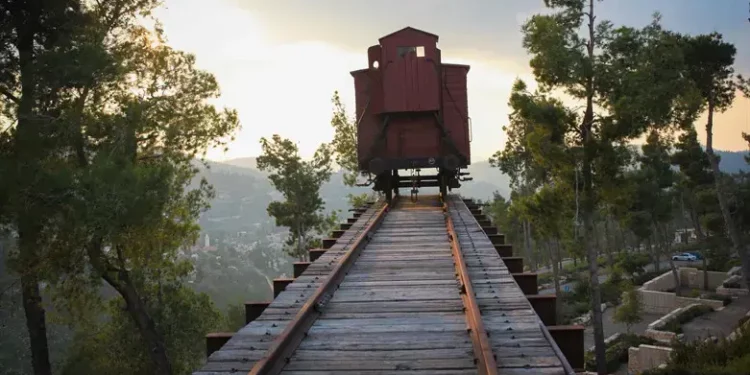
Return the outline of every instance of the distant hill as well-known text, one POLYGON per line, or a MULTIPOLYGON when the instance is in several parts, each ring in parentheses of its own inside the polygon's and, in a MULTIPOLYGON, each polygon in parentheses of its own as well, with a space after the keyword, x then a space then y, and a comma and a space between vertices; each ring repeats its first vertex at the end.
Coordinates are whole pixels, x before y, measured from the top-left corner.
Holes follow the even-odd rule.
MULTIPOLYGON (((273 200, 282 198, 268 182, 267 174, 256 169, 256 157, 247 157, 219 162, 209 162, 209 169, 200 167, 200 176, 206 178, 214 187, 217 196, 211 203, 211 207, 199 220, 204 232, 224 232, 228 234, 259 231, 274 232, 275 225, 266 212, 266 206, 273 200)), ((489 200, 495 190, 507 198, 510 194, 510 179, 497 168, 492 168, 487 161, 478 161, 470 165, 468 170, 473 180, 462 183, 462 187, 453 191, 466 197, 489 200)), ((372 191, 370 187, 344 187, 342 172, 332 174, 331 180, 322 187, 321 194, 326 203, 326 210, 348 210, 346 196, 351 193, 357 194, 372 191)), ((727 172, 750 171, 745 159, 746 152, 737 152, 717 151, 721 159, 721 169, 727 172)), ((420 189, 421 194, 435 193, 436 189, 420 189)), ((402 195, 409 195, 408 189, 402 189, 402 195)))
MULTIPOLYGON (((241 157, 243 158, 238 158, 226 160, 221 162, 223 164, 246 168, 253 169, 257 171, 257 157, 241 157)), ((263 173, 265 172, 260 172, 263 173)))
POLYGON ((744 171, 746 172, 750 171, 750 167, 744 158, 748 155, 748 151, 716 151, 716 154, 720 156, 720 168, 723 172, 730 173, 736 173, 740 171, 744 171))

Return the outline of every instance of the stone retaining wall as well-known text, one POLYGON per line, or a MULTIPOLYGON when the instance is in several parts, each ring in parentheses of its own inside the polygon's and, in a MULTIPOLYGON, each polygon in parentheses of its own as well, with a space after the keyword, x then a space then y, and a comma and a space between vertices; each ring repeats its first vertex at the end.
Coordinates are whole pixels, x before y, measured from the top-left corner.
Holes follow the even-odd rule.
MULTIPOLYGON (((715 300, 684 297, 677 297, 674 292, 665 292, 676 287, 671 270, 667 272, 645 283, 638 289, 638 293, 642 302, 643 310, 647 313, 666 314, 677 308, 684 307, 696 303, 704 304, 716 309, 723 307, 723 302, 715 300)), ((680 268, 678 274, 681 286, 692 287, 702 286, 703 280, 702 272, 694 268, 680 268)), ((715 283, 720 287, 727 275, 721 272, 709 272, 709 286, 715 283)))
POLYGON ((657 320, 648 325, 644 335, 661 343, 668 344, 676 339, 678 340, 682 339, 683 334, 677 334, 673 332, 663 330, 664 327, 672 321, 676 319, 685 312, 692 309, 699 308, 703 304, 694 303, 687 306, 675 309, 657 320))
POLYGON ((673 348, 642 344, 637 347, 633 347, 629 348, 628 357, 628 374, 639 374, 644 371, 649 370, 663 366, 668 361, 673 348))

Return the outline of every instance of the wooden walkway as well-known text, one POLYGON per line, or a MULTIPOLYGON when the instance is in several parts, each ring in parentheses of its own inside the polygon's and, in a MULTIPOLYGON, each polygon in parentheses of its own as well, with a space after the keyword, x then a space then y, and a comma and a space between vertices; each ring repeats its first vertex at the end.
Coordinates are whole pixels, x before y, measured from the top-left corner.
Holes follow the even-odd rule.
POLYGON ((447 200, 449 208, 464 256, 467 260, 470 275, 476 296, 497 362, 499 374, 566 374, 563 365, 565 360, 545 334, 543 325, 501 258, 497 254, 494 246, 463 202, 455 196, 449 196, 447 200))
MULTIPOLYGON (((314 307, 317 315, 291 350, 288 362, 279 367, 281 374, 291 375, 358 374, 477 374, 486 372, 478 370, 477 338, 472 331, 452 249, 442 205, 437 198, 428 196, 415 203, 403 198, 388 211, 334 292, 314 307)), ((546 332, 537 315, 488 238, 461 199, 450 195, 446 201, 468 273, 494 361, 490 361, 500 374, 569 374, 564 368, 566 361, 546 332)), ((203 368, 194 375, 247 373, 278 343, 285 329, 290 332, 290 323, 367 228, 378 216, 383 205, 380 201, 364 212, 324 255, 314 262, 270 304, 260 316, 235 334, 222 348, 211 355, 203 368)))

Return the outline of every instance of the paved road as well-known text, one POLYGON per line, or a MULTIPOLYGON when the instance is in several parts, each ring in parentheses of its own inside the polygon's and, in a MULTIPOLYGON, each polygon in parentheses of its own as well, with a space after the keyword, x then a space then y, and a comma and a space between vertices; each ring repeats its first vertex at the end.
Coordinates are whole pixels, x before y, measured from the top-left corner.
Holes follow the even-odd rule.
MULTIPOLYGON (((616 333, 623 333, 627 332, 627 325, 620 323, 615 323, 612 319, 616 308, 609 308, 603 312, 603 327, 605 339, 616 333)), ((646 329, 649 324, 657 320, 663 316, 663 314, 649 314, 643 313, 641 322, 640 322, 632 326, 630 332, 635 333, 642 334, 646 329)), ((584 347, 588 350, 594 345, 593 330, 593 326, 590 325, 585 327, 584 338, 584 347)))
POLYGON ((683 332, 685 336, 685 340, 691 341, 700 339, 704 339, 710 336, 721 337, 727 337, 736 327, 738 322, 750 309, 750 296, 741 296, 723 309, 719 311, 715 311, 699 317, 687 323, 682 325, 683 332))

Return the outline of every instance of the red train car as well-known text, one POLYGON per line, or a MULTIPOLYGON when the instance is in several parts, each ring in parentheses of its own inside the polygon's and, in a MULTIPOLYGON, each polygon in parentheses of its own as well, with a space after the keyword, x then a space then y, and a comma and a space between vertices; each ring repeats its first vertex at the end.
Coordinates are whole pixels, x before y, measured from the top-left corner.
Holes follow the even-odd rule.
POLYGON ((467 76, 470 69, 469 65, 447 64, 442 62, 441 51, 437 48, 438 36, 415 28, 407 27, 378 39, 380 44, 368 47, 368 68, 350 72, 355 79, 358 155, 360 172, 371 176, 375 191, 383 191, 388 199, 402 187, 411 187, 414 194, 419 187, 438 186, 444 196, 449 189, 460 187, 459 181, 470 180, 460 170, 470 165, 470 119, 468 115, 467 76), (434 169, 438 174, 430 176, 420 176, 421 169, 434 169), (412 176, 399 176, 399 170, 412 170, 412 176))

